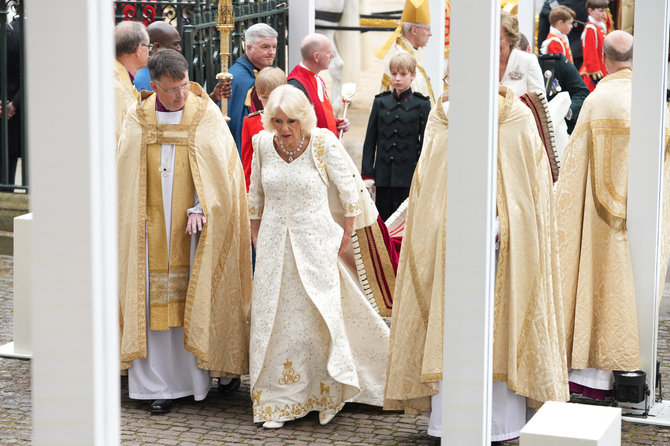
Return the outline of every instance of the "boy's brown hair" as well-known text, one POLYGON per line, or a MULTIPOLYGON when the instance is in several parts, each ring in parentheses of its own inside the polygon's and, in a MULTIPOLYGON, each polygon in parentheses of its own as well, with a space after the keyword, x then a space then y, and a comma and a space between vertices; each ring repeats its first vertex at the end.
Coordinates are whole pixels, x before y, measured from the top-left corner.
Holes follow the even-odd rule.
POLYGON ((389 64, 389 70, 395 70, 404 71, 410 73, 415 73, 417 64, 414 56, 407 53, 402 52, 395 55, 390 59, 389 64))
POLYGON ((576 19, 576 14, 574 10, 564 5, 559 5, 552 9, 549 15, 549 21, 551 26, 555 25, 560 21, 567 21, 571 19, 576 19))
POLYGON ((277 87, 287 82, 287 78, 285 73, 281 68, 275 67, 266 67, 259 71, 256 77, 255 84, 254 84, 257 91, 262 94, 269 94, 277 87))
POLYGON ((609 0, 586 0, 586 7, 587 9, 591 9, 608 8, 609 4, 609 0))

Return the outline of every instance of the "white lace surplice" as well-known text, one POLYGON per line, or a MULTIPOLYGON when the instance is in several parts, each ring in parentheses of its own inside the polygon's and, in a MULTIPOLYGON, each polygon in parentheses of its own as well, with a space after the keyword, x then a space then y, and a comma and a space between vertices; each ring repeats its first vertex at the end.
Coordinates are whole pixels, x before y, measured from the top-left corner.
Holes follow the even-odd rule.
POLYGON ((352 277, 338 263, 337 255, 343 232, 341 227, 333 220, 328 201, 328 189, 323 174, 337 187, 346 217, 358 214, 358 194, 334 136, 329 132, 316 129, 304 153, 291 163, 286 163, 275 151, 272 141, 273 134, 264 131, 255 137, 249 200, 250 219, 262 218, 258 237, 252 297, 250 355, 250 380, 255 422, 293 420, 316 410, 323 416, 339 411, 347 400, 382 406, 388 329, 363 296, 352 277), (316 164, 321 164, 321 174, 316 164))

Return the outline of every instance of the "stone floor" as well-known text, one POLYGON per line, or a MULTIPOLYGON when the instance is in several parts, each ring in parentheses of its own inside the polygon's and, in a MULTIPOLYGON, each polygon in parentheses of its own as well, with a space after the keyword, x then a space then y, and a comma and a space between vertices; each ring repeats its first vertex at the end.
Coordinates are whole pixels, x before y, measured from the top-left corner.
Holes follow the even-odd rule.
MULTIPOLYGON (((349 404, 326 426, 319 425, 317 416, 313 414, 294 422, 289 422, 280 430, 265 430, 252 423, 251 401, 249 395, 248 381, 244 380, 239 390, 229 395, 222 395, 214 388, 205 401, 197 402, 187 398, 177 401, 171 414, 152 416, 146 411, 147 403, 128 399, 127 394, 127 380, 121 377, 121 439, 123 445, 297 445, 320 444, 345 445, 439 445, 438 441, 426 435, 427 417, 384 412, 377 408, 356 404, 349 404)), ((0 358, 0 445, 30 445, 31 428, 30 361, 0 358)), ((12 256, 0 256, 0 344, 10 341, 12 336, 12 256)), ((622 445, 670 445, 670 429, 623 422, 622 428, 622 445)), ((662 363, 663 386, 666 399, 670 398, 670 304, 662 306, 659 330, 659 358, 662 363)), ((670 292, 666 284, 665 296, 670 297, 670 292)))

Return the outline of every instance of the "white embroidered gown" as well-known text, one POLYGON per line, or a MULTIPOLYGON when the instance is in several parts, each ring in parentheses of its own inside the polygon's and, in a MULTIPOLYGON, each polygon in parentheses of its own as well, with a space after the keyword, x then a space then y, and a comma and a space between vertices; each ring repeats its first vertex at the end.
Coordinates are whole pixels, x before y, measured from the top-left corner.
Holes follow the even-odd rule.
POLYGON ((338 412, 347 400, 382 406, 388 343, 388 328, 360 291, 356 281, 338 261, 338 252, 343 232, 342 228, 333 220, 329 206, 327 181, 337 187, 345 216, 359 214, 358 193, 342 152, 335 145, 339 143, 332 133, 315 128, 309 144, 298 158, 289 164, 279 157, 272 143, 273 133, 262 131, 253 140, 254 150, 249 197, 250 219, 262 219, 257 241, 251 312, 250 367, 250 388, 253 401, 254 422, 293 420, 317 410, 321 420, 338 412))

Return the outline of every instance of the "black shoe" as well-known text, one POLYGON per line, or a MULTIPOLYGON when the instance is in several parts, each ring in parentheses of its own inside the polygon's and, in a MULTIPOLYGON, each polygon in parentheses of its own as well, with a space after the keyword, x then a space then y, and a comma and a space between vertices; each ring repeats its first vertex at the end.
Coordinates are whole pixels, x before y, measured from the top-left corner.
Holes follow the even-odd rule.
POLYGON ((221 382, 219 379, 219 386, 218 384, 219 392, 222 393, 230 393, 236 391, 240 386, 241 381, 240 378, 232 378, 232 380, 227 384, 221 384, 221 382))
POLYGON ((150 413, 154 414, 158 414, 169 413, 171 410, 172 400, 166 399, 159 399, 153 401, 150 405, 149 409, 150 413))

